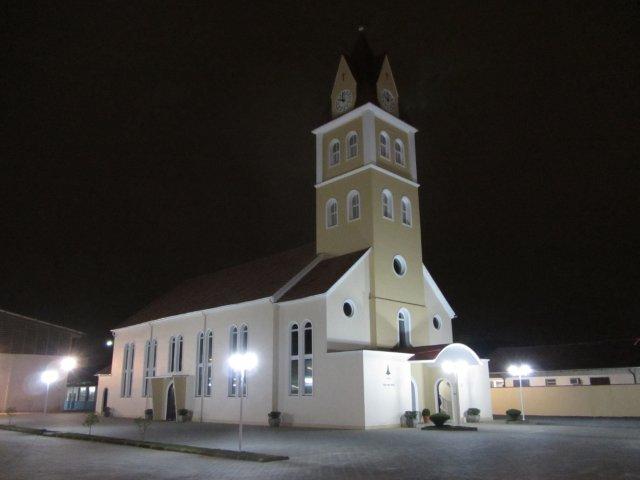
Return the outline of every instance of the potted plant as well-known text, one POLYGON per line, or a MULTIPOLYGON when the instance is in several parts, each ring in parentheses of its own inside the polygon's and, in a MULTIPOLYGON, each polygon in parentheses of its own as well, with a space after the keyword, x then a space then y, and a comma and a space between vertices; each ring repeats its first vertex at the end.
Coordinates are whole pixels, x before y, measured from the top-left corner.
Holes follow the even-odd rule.
POLYGON ((143 412, 145 413, 145 418, 149 420, 153 420, 153 409, 147 409, 143 412))
POLYGON ((110 417, 112 412, 111 411, 111 407, 104 407, 103 412, 103 416, 106 417, 110 417))
POLYGON ((431 415, 430 410, 426 408, 424 408, 421 413, 423 421, 423 423, 427 423, 430 415, 431 415))
POLYGON ((279 427, 281 423, 281 412, 277 411, 272 411, 268 413, 268 422, 270 427, 279 427))
POLYGON ((430 415, 429 419, 432 421, 437 428, 442 428, 446 422, 450 419, 449 415, 445 413, 437 413, 430 415))
POLYGON ((507 417, 507 421, 518 421, 520 417, 521 413, 521 411, 517 409, 508 409, 506 412, 507 417))
POLYGON ((178 410, 178 421, 183 422, 187 422, 191 420, 191 413, 188 409, 182 408, 178 410))
POLYGON ((480 409, 471 407, 467 410, 465 415, 467 423, 479 423, 480 419, 480 409))
POLYGON ((415 426, 415 420, 417 419, 418 413, 417 411, 405 411, 404 415, 405 419, 405 423, 408 428, 414 428, 415 426))

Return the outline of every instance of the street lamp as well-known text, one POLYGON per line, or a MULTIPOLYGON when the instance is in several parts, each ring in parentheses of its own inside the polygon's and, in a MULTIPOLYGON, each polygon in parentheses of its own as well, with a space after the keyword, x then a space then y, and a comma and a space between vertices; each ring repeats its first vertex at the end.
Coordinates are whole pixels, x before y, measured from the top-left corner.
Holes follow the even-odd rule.
POLYGON ((114 346, 113 345, 113 340, 110 339, 105 342, 105 346, 110 347, 114 346))
POLYGON ((49 389, 50 384, 56 382, 59 377, 59 373, 55 370, 46 370, 41 373, 40 378, 42 382, 46 384, 46 393, 44 407, 44 415, 48 414, 47 413, 47 408, 49 389))
POLYGON ((522 376, 529 376, 533 371, 531 367, 527 364, 522 364, 518 365, 510 365, 507 370, 510 375, 514 376, 518 376, 519 380, 519 388, 521 404, 522 417, 523 421, 526 420, 524 408, 523 392, 522 387, 522 376))
POLYGON ((460 423, 459 389, 459 374, 466 370, 468 363, 464 360, 451 361, 447 360, 442 363, 442 370, 447 374, 454 374, 455 378, 455 384, 453 389, 452 387, 452 394, 454 397, 452 406, 454 410, 453 414, 455 423, 460 423))
POLYGON ((74 357, 66 356, 68 357, 64 357, 61 361, 61 367, 63 371, 68 372, 72 371, 73 370, 77 367, 78 362, 76 358, 74 357))
POLYGON ((240 385, 236 392, 236 396, 240 395, 240 407, 239 430, 239 451, 242 451, 243 414, 243 403, 245 378, 246 372, 254 369, 257 365, 257 356, 253 353, 234 353, 228 360, 229 365, 232 370, 240 374, 240 385))

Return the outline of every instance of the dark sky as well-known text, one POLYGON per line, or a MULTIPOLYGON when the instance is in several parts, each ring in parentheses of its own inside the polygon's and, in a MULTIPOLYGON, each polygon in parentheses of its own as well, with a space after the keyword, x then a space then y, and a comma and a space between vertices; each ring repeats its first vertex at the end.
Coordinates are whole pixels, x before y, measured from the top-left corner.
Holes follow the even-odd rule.
POLYGON ((639 9, 637 1, 557 2, 370 2, 324 2, 258 2, 223 8, 227 2, 211 2, 205 7, 134 2, 27 6, 27 2, 4 8, 3 103, 0 210, 2 249, 0 260, 0 307, 101 334, 183 279, 314 240, 314 141, 310 131, 327 120, 329 95, 340 52, 355 42, 357 26, 365 23, 372 49, 389 52, 399 91, 403 118, 419 129, 417 140, 424 260, 459 317, 454 326, 456 339, 476 345, 547 343, 637 335, 640 310, 638 269, 639 151, 639 9))

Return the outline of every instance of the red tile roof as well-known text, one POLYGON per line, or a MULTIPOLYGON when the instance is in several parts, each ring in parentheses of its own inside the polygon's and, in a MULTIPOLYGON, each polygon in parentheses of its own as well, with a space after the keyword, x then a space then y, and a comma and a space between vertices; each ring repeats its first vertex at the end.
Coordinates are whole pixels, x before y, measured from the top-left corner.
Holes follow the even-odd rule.
MULTIPOLYGON (((121 324, 116 328, 122 328, 161 318, 264 298, 271 297, 316 258, 315 245, 310 244, 195 278, 187 281, 155 300, 121 324)), ((365 252, 361 251, 340 256, 324 259, 302 277, 302 279, 281 297, 279 301, 292 300, 326 292, 365 252)))

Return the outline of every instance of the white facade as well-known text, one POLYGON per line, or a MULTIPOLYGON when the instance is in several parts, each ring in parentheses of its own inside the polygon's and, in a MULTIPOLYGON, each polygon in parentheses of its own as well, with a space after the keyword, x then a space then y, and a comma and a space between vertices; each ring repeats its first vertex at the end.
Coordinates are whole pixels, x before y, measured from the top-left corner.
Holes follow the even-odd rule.
MULTIPOLYGON (((523 386, 537 387, 552 386, 573 386, 597 384, 598 380, 607 382, 612 385, 621 385, 638 383, 636 379, 640 379, 640 368, 635 367, 633 368, 612 368, 590 369, 560 370, 556 371, 536 372, 532 375, 526 377, 522 377, 523 382, 523 386)), ((495 388, 502 387, 513 387, 515 382, 517 387, 518 378, 506 374, 502 379, 493 375, 491 379, 491 386, 495 388)))

